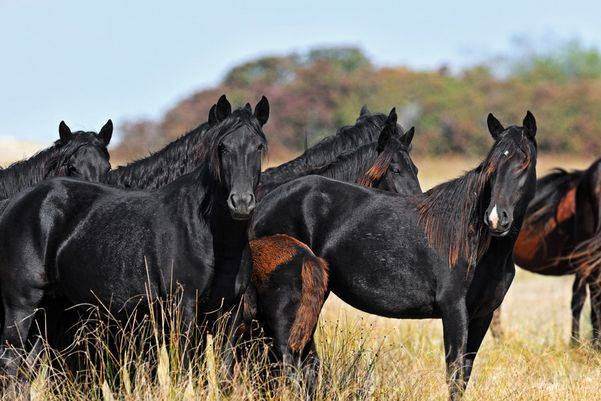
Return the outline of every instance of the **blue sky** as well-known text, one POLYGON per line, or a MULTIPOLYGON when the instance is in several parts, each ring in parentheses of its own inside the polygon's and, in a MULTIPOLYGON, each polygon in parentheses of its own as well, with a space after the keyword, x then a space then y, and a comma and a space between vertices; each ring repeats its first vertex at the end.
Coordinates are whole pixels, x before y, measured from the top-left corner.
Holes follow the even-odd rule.
POLYGON ((197 89, 217 83, 231 66, 260 55, 286 53, 293 50, 301 51, 314 46, 340 44, 361 46, 379 66, 403 64, 421 68, 435 67, 443 62, 456 66, 467 65, 506 51, 516 34, 540 40, 548 36, 567 39, 580 38, 585 44, 601 47, 601 4, 594 0, 574 0, 567 2, 506 0, 502 2, 470 1, 323 1, 304 0, 287 3, 283 1, 126 1, 0 0, 0 136, 46 143, 57 137, 58 122, 63 118, 72 128, 97 130, 110 116, 117 124, 136 117, 157 117, 177 101, 197 89))

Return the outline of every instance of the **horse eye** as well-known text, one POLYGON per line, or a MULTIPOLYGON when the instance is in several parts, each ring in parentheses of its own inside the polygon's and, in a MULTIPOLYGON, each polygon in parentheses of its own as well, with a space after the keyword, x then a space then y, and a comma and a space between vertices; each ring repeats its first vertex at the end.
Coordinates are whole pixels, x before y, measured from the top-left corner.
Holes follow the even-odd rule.
POLYGON ((263 151, 265 147, 263 144, 260 144, 257 148, 258 151, 263 151))

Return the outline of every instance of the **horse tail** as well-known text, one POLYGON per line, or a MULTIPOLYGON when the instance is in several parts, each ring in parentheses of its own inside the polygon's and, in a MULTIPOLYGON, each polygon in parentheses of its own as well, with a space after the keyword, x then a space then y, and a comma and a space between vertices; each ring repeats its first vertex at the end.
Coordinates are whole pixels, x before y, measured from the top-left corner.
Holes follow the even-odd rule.
POLYGON ((288 344, 291 350, 298 352, 303 349, 311 338, 315 330, 321 309, 324 303, 328 288, 328 265, 325 260, 316 256, 309 250, 303 261, 301 273, 302 283, 302 288, 300 304, 296 312, 293 324, 291 328, 288 344))
MULTIPOLYGON (((271 302, 280 302, 292 304, 297 308, 286 339, 282 339, 292 351, 301 351, 306 345, 314 332, 322 306, 326 298, 328 286, 328 265, 325 260, 316 256, 306 244, 290 236, 282 234, 278 234, 270 236, 254 239, 250 241, 249 245, 253 262, 252 281, 259 294, 266 292, 278 294, 271 302), (295 294, 293 288, 297 288, 297 282, 300 289, 300 295, 295 294), (280 291, 274 293, 273 286, 280 286, 280 291), (281 276, 287 272, 293 276, 281 276), (280 280, 273 281, 279 275, 280 280)), ((270 312, 275 312, 273 303, 267 306, 270 312)))
MULTIPOLYGON (((570 256, 570 258, 578 267, 578 271, 584 278, 588 278, 591 276, 596 277, 596 281, 601 281, 601 277, 598 273, 601 269, 601 230, 597 230, 595 235, 580 244, 570 256)), ((601 282, 596 283, 601 285, 601 282)))

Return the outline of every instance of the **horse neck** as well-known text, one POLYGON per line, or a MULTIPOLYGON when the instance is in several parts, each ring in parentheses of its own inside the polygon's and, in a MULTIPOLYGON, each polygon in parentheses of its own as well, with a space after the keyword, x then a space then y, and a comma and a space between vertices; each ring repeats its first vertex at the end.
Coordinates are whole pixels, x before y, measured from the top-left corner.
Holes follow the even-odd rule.
POLYGON ((471 265, 475 264, 487 249, 490 237, 483 221, 479 215, 483 208, 483 186, 481 172, 475 169, 463 176, 437 186, 422 194, 416 194, 416 200, 419 220, 431 245, 440 253, 448 256, 449 266, 455 266, 460 259, 464 259, 471 265))
POLYGON ((287 182, 299 177, 310 174, 311 170, 323 168, 337 160, 338 157, 358 148, 364 144, 373 142, 379 132, 379 126, 372 121, 367 121, 359 125, 343 128, 340 132, 335 135, 329 136, 307 150, 300 156, 279 166, 268 169, 262 173, 261 184, 268 185, 279 184, 287 182))
POLYGON ((321 171, 318 170, 310 174, 319 174, 336 180, 353 183, 363 176, 372 166, 378 156, 377 149, 377 143, 370 143, 372 144, 365 145, 354 151, 339 157, 336 161, 332 163, 321 171))
POLYGON ((56 154, 60 152, 60 148, 56 144, 39 152, 30 158, 22 161, 16 162, 4 169, 0 170, 0 199, 5 199, 10 197, 17 193, 38 183, 45 179, 48 172, 46 170, 48 161, 53 158, 56 154))
POLYGON ((233 268, 237 268, 242 251, 247 242, 247 233, 248 222, 235 220, 231 216, 227 202, 228 194, 225 189, 213 176, 210 172, 207 163, 204 164, 194 172, 184 176, 160 190, 164 203, 170 207, 175 218, 181 218, 188 222, 196 222, 200 225, 209 229, 212 237, 215 259, 221 265, 224 261, 231 260, 235 261, 233 268))
POLYGON ((183 175, 191 173, 198 167, 200 159, 202 138, 204 133, 208 128, 208 123, 203 123, 195 129, 167 145, 163 149, 144 158, 110 171, 102 181, 113 186, 136 189, 157 189, 167 185, 183 175))

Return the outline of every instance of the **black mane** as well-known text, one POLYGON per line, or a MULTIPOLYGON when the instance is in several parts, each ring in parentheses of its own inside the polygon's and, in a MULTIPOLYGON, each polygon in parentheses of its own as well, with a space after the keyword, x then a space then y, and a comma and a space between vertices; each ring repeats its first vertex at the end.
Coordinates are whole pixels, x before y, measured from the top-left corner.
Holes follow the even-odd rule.
POLYGON ((181 176, 190 173, 196 169, 202 160, 202 146, 204 133, 210 128, 209 122, 205 122, 166 146, 162 149, 146 157, 109 171, 104 178, 103 182, 112 186, 136 189, 157 189, 164 186, 181 176))
POLYGON ((28 159, 15 162, 5 168, 0 170, 0 199, 6 199, 25 189, 35 185, 47 178, 60 175, 66 175, 63 170, 65 161, 81 146, 88 143, 90 136, 97 133, 91 132, 78 131, 68 140, 59 139, 51 146, 39 152, 28 159))
MULTIPOLYGON (((432 246, 444 255, 448 255, 449 266, 454 267, 460 259, 466 260, 471 266, 475 265, 486 251, 490 242, 490 236, 482 218, 482 214, 485 208, 484 201, 490 191, 488 184, 506 150, 512 153, 516 148, 527 155, 527 161, 521 168, 528 168, 536 154, 536 150, 532 151, 531 147, 523 144, 527 140, 523 134, 520 142, 511 138, 502 138, 492 148, 482 163, 462 176, 439 185, 422 194, 416 195, 416 201, 419 214, 420 222, 432 246)), ((506 130, 511 133, 519 127, 510 127, 506 130)))
POLYGON ((321 168, 324 168, 336 161, 339 156, 347 153, 363 145, 376 141, 383 127, 386 120, 387 116, 383 114, 369 114, 360 117, 354 125, 340 128, 336 134, 325 138, 315 145, 308 149, 300 156, 279 166, 268 169, 262 173, 261 180, 261 184, 275 187, 296 178, 306 175, 311 171, 321 168))

